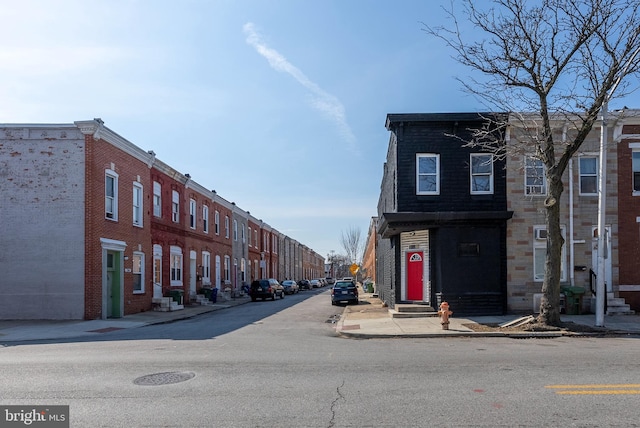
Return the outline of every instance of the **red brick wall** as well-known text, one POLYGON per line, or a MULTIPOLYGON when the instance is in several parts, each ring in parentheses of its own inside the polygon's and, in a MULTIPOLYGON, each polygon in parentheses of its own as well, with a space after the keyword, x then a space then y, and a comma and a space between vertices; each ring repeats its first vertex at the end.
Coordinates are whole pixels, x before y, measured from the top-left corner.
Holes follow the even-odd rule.
MULTIPOLYGON (((633 195, 632 151, 629 147, 629 143, 635 140, 622 140, 618 145, 618 170, 619 174, 618 189, 619 204, 618 209, 619 235, 619 284, 624 285, 640 285, 640 271, 638 267, 638 256, 640 252, 640 223, 635 219, 640 216, 640 197, 633 195)), ((640 133, 640 126, 631 127, 625 126, 623 132, 627 134, 632 133, 640 133)))
POLYGON ((152 254, 150 218, 152 187, 149 177, 149 169, 146 164, 103 140, 95 139, 90 135, 85 136, 86 152, 86 237, 85 282, 86 286, 85 303, 85 319, 97 319, 102 317, 102 249, 100 238, 112 239, 126 242, 124 269, 124 315, 150 310, 153 289, 149 279, 151 278, 152 254), (112 168, 118 175, 118 218, 116 222, 105 218, 105 171, 112 168), (139 251, 145 254, 145 281, 143 294, 133 294, 133 251, 139 251), (133 226, 133 182, 139 182, 143 188, 143 227, 133 226))

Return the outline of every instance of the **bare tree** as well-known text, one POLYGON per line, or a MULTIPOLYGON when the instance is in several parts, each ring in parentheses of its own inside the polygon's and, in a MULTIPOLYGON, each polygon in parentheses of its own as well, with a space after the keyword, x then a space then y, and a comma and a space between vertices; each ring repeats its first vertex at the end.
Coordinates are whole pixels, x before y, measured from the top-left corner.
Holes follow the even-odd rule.
POLYGON ((354 263, 359 264, 361 256, 363 251, 364 243, 362 239, 362 231, 358 227, 350 226, 348 230, 344 231, 343 229, 341 236, 341 244, 350 263, 354 263))
POLYGON ((481 75, 481 79, 459 79, 465 90, 482 100, 493 111, 510 113, 507 120, 493 122, 486 130, 477 130, 472 144, 482 145, 502 156, 511 151, 526 154, 542 162, 548 188, 545 203, 545 219, 548 232, 543 295, 538 322, 550 325, 560 325, 560 288, 562 247, 564 243, 561 232, 559 200, 563 191, 562 177, 573 155, 579 150, 601 113, 606 113, 607 102, 615 97, 621 97, 633 90, 638 80, 630 80, 640 74, 640 2, 636 0, 545 0, 533 2, 525 0, 494 0, 492 6, 485 10, 480 10, 486 3, 463 0, 462 14, 483 34, 471 41, 466 41, 453 6, 446 11, 453 26, 424 27, 426 32, 443 40, 456 54, 456 60, 481 75), (505 131, 517 128, 508 145, 496 145, 491 133, 497 128, 505 131), (563 135, 557 129, 568 126, 572 131, 563 135))

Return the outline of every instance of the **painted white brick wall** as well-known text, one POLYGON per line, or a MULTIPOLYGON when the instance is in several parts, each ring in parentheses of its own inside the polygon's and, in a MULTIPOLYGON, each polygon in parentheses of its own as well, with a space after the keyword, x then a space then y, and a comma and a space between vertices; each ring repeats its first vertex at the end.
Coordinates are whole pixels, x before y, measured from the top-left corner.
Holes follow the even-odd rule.
POLYGON ((85 148, 84 137, 75 126, 64 125, 51 127, 36 126, 29 128, 0 125, 0 295, 0 319, 82 319, 84 315, 84 250, 85 148))

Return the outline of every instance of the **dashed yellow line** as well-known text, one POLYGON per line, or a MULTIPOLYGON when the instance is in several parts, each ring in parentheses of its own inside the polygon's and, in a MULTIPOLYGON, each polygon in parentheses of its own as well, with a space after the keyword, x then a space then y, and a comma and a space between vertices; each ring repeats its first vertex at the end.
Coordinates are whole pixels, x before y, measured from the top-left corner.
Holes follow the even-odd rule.
POLYGON ((556 394, 561 395, 640 395, 640 384, 583 384, 579 385, 547 385, 545 388, 556 390, 556 394))

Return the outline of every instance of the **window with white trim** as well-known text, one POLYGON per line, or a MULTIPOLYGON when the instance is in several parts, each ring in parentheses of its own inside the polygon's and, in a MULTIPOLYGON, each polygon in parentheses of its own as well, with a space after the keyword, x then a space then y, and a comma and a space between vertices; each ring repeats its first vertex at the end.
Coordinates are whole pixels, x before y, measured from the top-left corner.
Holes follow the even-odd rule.
POLYGON ((118 220, 118 174, 111 170, 106 170, 105 175, 105 218, 116 221, 118 220))
POLYGON ((541 160, 530 157, 525 157, 525 195, 546 195, 547 193, 546 185, 545 168, 541 160))
POLYGON ((155 217, 161 217, 162 215, 161 204, 161 187, 160 183, 154 181, 153 186, 153 213, 155 217))
POLYGON ((479 154, 475 153, 470 155, 470 165, 471 163, 470 174, 471 194, 493 194, 493 156, 490 154, 479 154))
POLYGON ((176 246, 171 246, 170 251, 170 276, 171 286, 183 286, 182 278, 183 256, 181 248, 176 246))
POLYGON ((250 227, 248 227, 248 246, 250 247, 254 246, 252 244, 252 228, 250 227))
POLYGON ((238 240, 238 227, 237 220, 234 219, 233 222, 233 240, 237 242, 238 240))
POLYGON ((258 231, 256 228, 254 231, 254 246, 257 248, 259 248, 258 237, 258 231))
POLYGON ((242 224, 241 227, 241 235, 242 243, 244 244, 246 241, 246 228, 245 224, 242 224))
POLYGON ((633 178, 632 176, 633 184, 633 190, 634 194, 640 194, 640 150, 632 150, 632 166, 633 178))
POLYGON ((230 232, 229 217, 227 216, 225 216, 225 238, 229 238, 230 236, 230 232))
POLYGON ((579 156, 579 191, 580 195, 597 195, 598 191, 598 156, 579 156))
POLYGON ((438 195, 440 182, 439 177, 439 154, 418 153, 416 156, 416 195, 438 195))
POLYGON ((214 224, 215 234, 218 235, 219 235, 220 229, 220 216, 218 211, 216 210, 214 214, 214 224))
POLYGON ((202 251, 202 281, 203 285, 211 285, 211 279, 210 275, 211 271, 211 254, 206 251, 202 251))
POLYGON ((246 262, 245 258, 241 258, 240 267, 240 279, 242 282, 246 282, 246 262))
POLYGON ((208 235, 209 229, 209 208, 207 205, 203 205, 203 227, 204 233, 207 233, 208 235))
POLYGON ((189 225, 191 229, 195 229, 196 227, 196 217, 197 203, 194 199, 190 199, 189 208, 190 216, 189 221, 190 219, 189 225))
POLYGON ((135 182, 133 184, 133 225, 140 227, 144 226, 143 225, 143 189, 142 184, 135 182))
POLYGON ((172 221, 176 223, 180 222, 179 221, 180 193, 179 195, 178 191, 173 190, 172 193, 172 221))
MULTIPOLYGON (((547 251, 547 230, 545 226, 538 225, 533 227, 533 273, 534 281, 539 282, 544 281, 546 255, 547 251)), ((561 281, 566 281, 566 271, 567 272, 565 252, 565 246, 563 243, 561 261, 561 281)), ((561 225, 561 232, 564 239, 565 237, 565 227, 561 225)))
POLYGON ((139 252, 134 252, 132 258, 133 264, 132 268, 133 280, 133 290, 134 294, 139 294, 144 293, 144 258, 144 254, 139 252))

